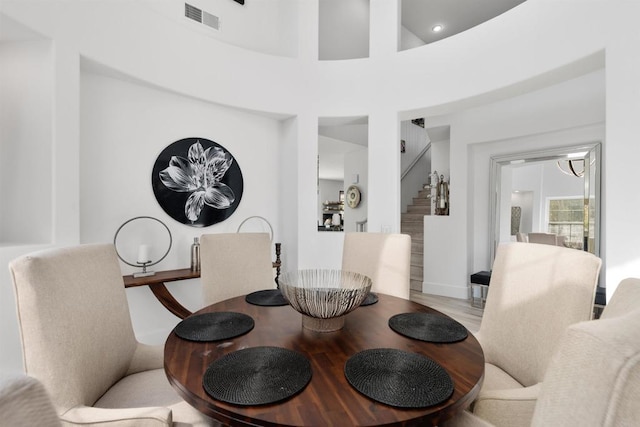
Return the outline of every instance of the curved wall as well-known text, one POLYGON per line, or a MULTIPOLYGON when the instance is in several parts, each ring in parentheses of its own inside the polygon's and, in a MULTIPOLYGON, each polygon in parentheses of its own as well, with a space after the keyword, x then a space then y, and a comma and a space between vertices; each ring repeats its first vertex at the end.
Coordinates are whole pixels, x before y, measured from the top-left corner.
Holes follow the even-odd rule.
MULTIPOLYGON (((38 4, 38 9, 21 7, 20 2, 5 2, 3 12, 57 41, 74 47, 84 56, 136 78, 169 90, 224 105, 275 114, 294 115, 307 110, 317 111, 320 116, 362 115, 370 109, 371 104, 383 102, 394 111, 437 109, 450 104, 449 113, 455 104, 484 94, 494 101, 496 91, 503 97, 531 88, 530 82, 539 80, 538 86, 554 81, 553 72, 604 49, 607 31, 602 21, 604 2, 590 2, 580 6, 581 13, 577 15, 571 2, 551 2, 543 0, 530 0, 484 24, 439 42, 401 52, 372 52, 372 58, 334 61, 311 60, 317 50, 317 35, 310 35, 315 28, 301 28, 299 59, 263 54, 226 44, 195 31, 163 15, 146 13, 148 8, 138 2, 72 2, 73 9, 62 7, 55 1, 38 4)), ((317 14, 317 7, 309 7, 310 1, 300 7, 299 14, 317 14)), ((573 75, 580 75, 585 70, 577 69, 573 75)), ((300 20, 313 20, 300 15, 300 20)), ((397 25, 391 20, 384 25, 397 25)))

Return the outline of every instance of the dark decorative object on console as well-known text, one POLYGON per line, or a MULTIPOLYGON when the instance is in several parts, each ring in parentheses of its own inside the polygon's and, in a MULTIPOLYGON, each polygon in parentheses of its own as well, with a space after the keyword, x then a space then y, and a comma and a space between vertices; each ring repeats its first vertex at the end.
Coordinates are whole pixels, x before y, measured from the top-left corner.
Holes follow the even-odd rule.
POLYGON ((152 171, 152 186, 156 199, 165 212, 178 222, 196 227, 205 227, 225 220, 233 214, 240 202, 243 192, 243 179, 241 170, 236 160, 229 151, 215 142, 202 138, 186 138, 175 142, 166 147, 157 158, 152 171))

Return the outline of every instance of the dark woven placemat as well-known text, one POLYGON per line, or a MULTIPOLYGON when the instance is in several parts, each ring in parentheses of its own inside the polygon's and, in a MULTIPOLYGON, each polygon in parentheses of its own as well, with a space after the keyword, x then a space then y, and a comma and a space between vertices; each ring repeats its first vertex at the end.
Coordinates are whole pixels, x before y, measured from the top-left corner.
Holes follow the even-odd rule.
POLYGON ((281 306, 288 305, 288 301, 284 297, 279 289, 267 289, 253 292, 245 296, 246 303, 247 302, 254 305, 263 306, 281 306))
POLYGON ((379 348, 361 351, 348 359, 345 365, 345 376, 349 383, 358 391, 368 397, 379 402, 396 407, 407 408, 421 408, 435 405, 444 402, 452 395, 454 388, 453 381, 447 372, 437 363, 431 359, 418 354, 389 348, 379 348))
POLYGON ((468 335, 467 329, 460 323, 450 318, 435 314, 419 312, 413 313, 405 313, 396 315, 390 318, 388 323, 390 328, 399 333, 414 339, 437 343, 450 343, 464 340, 468 335))
POLYGON ((277 402, 290 397, 303 390, 311 379, 312 373, 310 363, 306 357, 294 351, 277 347, 254 347, 240 350, 230 353, 212 363, 207 369, 203 378, 203 386, 206 392, 214 399, 237 405, 261 405, 277 402))
POLYGON ((378 295, 374 293, 370 292, 369 293, 365 298, 364 301, 359 305, 362 306, 366 306, 374 304, 378 302, 378 295))
POLYGON ((245 314, 236 312, 213 312, 190 316, 179 323, 174 330, 177 336, 184 339, 194 341, 217 341, 232 338, 246 333, 252 330, 254 326, 254 322, 253 318, 245 314))

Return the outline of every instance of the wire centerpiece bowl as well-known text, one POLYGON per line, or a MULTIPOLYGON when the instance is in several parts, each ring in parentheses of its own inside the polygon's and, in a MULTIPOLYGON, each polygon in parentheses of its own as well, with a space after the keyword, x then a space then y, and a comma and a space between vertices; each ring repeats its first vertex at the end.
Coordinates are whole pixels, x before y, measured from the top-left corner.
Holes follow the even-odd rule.
POLYGON ((317 332, 330 332, 342 329, 345 322, 345 315, 359 307, 370 291, 372 282, 370 278, 364 275, 349 271, 325 269, 312 269, 287 272, 282 275, 279 281, 281 293, 294 309, 302 314, 302 327, 317 332))

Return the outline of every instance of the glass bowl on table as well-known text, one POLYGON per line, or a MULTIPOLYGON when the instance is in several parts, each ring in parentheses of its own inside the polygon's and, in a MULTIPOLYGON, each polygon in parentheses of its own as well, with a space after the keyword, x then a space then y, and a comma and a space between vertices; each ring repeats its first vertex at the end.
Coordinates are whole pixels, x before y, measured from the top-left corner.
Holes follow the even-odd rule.
POLYGON ((342 329, 345 321, 345 315, 359 307, 369 293, 371 286, 371 279, 364 275, 349 271, 325 269, 312 269, 308 270, 301 270, 284 273, 279 280, 279 287, 284 297, 294 309, 302 314, 302 326, 307 329, 319 332, 330 332, 342 329))

